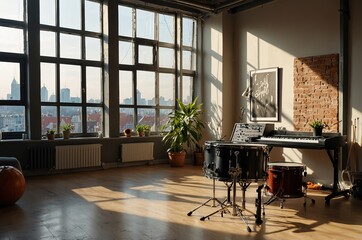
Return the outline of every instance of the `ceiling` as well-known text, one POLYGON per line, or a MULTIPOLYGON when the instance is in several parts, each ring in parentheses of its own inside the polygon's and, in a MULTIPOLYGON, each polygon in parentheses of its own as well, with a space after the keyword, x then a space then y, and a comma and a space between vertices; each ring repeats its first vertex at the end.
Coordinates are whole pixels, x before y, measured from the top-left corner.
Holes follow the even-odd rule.
POLYGON ((143 2, 144 4, 156 6, 163 8, 175 9, 195 15, 203 16, 206 15, 215 14, 220 12, 226 10, 230 13, 234 13, 242 11, 259 6, 260 5, 273 1, 274 0, 149 0, 145 1, 140 0, 131 2, 143 2))

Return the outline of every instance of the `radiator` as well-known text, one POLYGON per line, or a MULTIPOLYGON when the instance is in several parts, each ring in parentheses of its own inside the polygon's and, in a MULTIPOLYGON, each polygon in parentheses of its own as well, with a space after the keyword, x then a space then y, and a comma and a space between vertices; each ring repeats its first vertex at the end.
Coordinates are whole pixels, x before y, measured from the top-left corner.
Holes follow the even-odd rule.
POLYGON ((55 167, 55 148, 51 146, 33 146, 28 149, 29 156, 29 161, 27 166, 26 169, 34 170, 37 169, 51 169, 55 167))
POLYGON ((86 144, 84 145, 72 145, 56 146, 55 168, 56 170, 69 169, 81 168, 101 166, 101 150, 102 144, 86 144))
POLYGON ((121 158, 122 162, 130 162, 143 161, 147 160, 149 161, 154 159, 153 152, 154 143, 152 142, 145 142, 143 143, 133 143, 121 144, 121 158))

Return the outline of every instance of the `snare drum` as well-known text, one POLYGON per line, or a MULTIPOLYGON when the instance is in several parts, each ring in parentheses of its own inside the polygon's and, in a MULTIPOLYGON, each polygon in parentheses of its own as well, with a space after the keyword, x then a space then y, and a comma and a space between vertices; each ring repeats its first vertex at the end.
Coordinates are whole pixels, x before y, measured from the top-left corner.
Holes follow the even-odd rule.
POLYGON ((228 172, 229 168, 229 161, 232 157, 231 153, 231 149, 227 148, 219 144, 223 143, 219 141, 210 141, 205 143, 205 159, 203 168, 205 176, 209 178, 213 178, 218 180, 228 182, 226 181, 231 181, 231 177, 228 172))
POLYGON ((230 168, 234 168, 238 165, 240 169, 240 173, 237 177, 237 181, 249 182, 263 180, 265 175, 266 152, 267 146, 262 144, 238 143, 216 142, 205 142, 205 151, 204 172, 206 177, 214 178, 220 181, 228 182, 232 181, 232 176, 229 172, 230 168))
POLYGON ((268 163, 267 178, 267 190, 269 194, 287 198, 295 198, 304 196, 302 184, 303 184, 303 175, 305 171, 305 164, 286 162, 275 162, 273 163, 268 163))

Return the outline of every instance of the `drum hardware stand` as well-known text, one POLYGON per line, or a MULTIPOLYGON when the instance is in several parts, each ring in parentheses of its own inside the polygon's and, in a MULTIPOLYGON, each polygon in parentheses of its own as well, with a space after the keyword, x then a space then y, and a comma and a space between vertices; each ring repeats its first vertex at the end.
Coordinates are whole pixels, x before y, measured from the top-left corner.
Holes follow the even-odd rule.
MULTIPOLYGON (((225 205, 224 202, 222 202, 218 199, 215 197, 215 177, 212 178, 213 182, 213 188, 212 197, 210 198, 206 201, 191 211, 187 213, 187 216, 191 216, 193 212, 204 206, 214 207, 219 206, 223 206, 225 205), (212 205, 208 205, 208 204, 211 200, 212 201, 212 205), (216 205, 216 202, 218 202, 218 205, 216 205)), ((215 175, 215 173, 216 172, 212 171, 213 175, 215 175)))
POLYGON ((218 206, 222 206, 226 205, 224 203, 226 200, 223 202, 222 202, 216 198, 215 197, 215 178, 213 178, 213 193, 212 197, 208 199, 208 200, 197 207, 188 213, 187 216, 191 216, 193 212, 204 206, 214 207, 218 206), (208 205, 208 204, 211 200, 212 201, 212 205, 208 205), (218 205, 215 204, 215 202, 218 202, 218 205))
MULTIPOLYGON (((221 213, 221 217, 223 217, 223 213, 229 213, 233 216, 239 216, 240 218, 244 223, 247 227, 247 231, 251 233, 251 229, 242 212, 243 210, 247 211, 251 213, 255 216, 252 212, 245 209, 245 192, 246 188, 251 184, 244 183, 242 184, 243 194, 242 196, 243 198, 242 202, 243 206, 241 207, 237 204, 236 203, 236 190, 237 178, 240 174, 241 170, 239 166, 238 159, 237 157, 239 153, 238 151, 235 151, 236 161, 236 167, 231 167, 230 165, 232 164, 229 164, 229 174, 232 175, 232 183, 229 188, 229 185, 228 188, 228 197, 229 199, 231 185, 233 188, 233 195, 232 202, 228 202, 225 206, 218 210, 208 215, 201 218, 200 219, 202 222, 206 219, 208 219, 213 215, 220 212, 221 213), (230 212, 229 208, 232 208, 232 212, 230 212)), ((260 215, 259 217, 255 217, 257 218, 256 223, 259 224, 261 220, 260 215)))

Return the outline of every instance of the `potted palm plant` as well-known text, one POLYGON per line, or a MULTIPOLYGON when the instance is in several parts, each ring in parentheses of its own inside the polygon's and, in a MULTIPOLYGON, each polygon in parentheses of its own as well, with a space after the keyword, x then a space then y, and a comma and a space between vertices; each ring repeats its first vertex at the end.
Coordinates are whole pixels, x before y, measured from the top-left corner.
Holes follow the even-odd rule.
POLYGON ((201 118, 202 114, 202 104, 197 104, 197 97, 191 103, 187 104, 182 103, 179 99, 177 99, 178 107, 175 111, 169 114, 169 118, 167 122, 162 126, 162 131, 165 131, 162 141, 167 144, 170 144, 170 148, 167 150, 170 161, 170 165, 173 167, 180 167, 184 166, 185 156, 186 158, 186 154, 185 147, 191 148, 195 147, 201 138, 201 132, 204 127, 204 124, 201 118))

